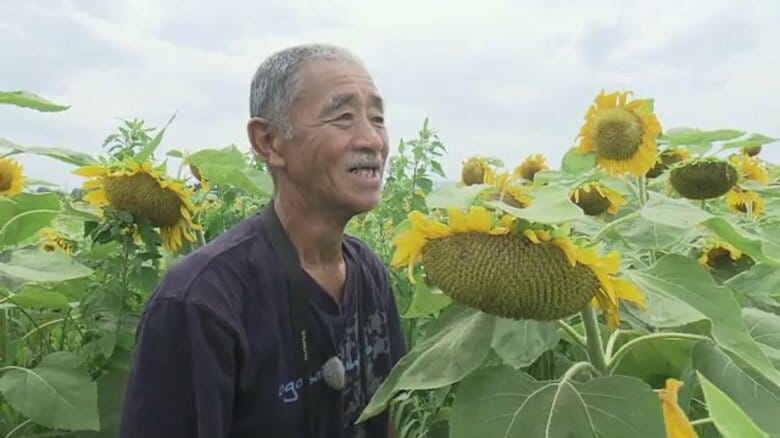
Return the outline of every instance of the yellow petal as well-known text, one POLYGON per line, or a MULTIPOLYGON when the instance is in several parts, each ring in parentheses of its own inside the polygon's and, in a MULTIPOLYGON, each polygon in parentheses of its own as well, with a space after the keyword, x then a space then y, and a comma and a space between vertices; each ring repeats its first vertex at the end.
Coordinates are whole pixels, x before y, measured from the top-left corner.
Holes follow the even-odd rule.
POLYGON ((461 233, 468 232, 469 230, 467 218, 459 209, 449 208, 449 225, 451 233, 461 233))
POLYGON ((698 436, 683 410, 678 403, 677 394, 683 383, 678 380, 668 377, 665 388, 659 391, 658 395, 661 400, 667 438, 698 438, 698 436))
POLYGON ((87 177, 92 177, 103 176, 108 172, 104 166, 96 164, 90 164, 77 169, 73 172, 74 174, 87 177))
POLYGON ((87 193, 83 198, 84 201, 94 205, 104 205, 109 203, 107 196, 106 191, 101 189, 87 193))
POLYGON ((527 229, 523 231, 523 235, 529 239, 532 242, 536 244, 540 244, 541 242, 534 231, 530 229, 527 229))
POLYGON ((492 226, 492 222, 490 214, 485 208, 481 207, 471 207, 468 216, 468 226, 471 231, 485 232, 485 233, 489 232, 492 226))
POLYGON ((613 277, 610 281, 617 297, 618 298, 633 302, 646 311, 647 305, 646 298, 635 284, 623 278, 613 277))

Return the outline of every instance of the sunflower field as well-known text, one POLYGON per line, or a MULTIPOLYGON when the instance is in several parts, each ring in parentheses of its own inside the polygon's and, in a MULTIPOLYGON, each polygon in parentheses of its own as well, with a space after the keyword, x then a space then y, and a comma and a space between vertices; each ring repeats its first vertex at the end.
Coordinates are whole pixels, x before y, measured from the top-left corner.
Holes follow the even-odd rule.
MULTIPOLYGON (((559 165, 550 164, 543 153, 531 153, 508 165, 495 157, 472 155, 457 176, 444 173, 441 161, 448 151, 426 119, 414 138, 401 142, 387 164, 382 202, 372 211, 352 219, 347 230, 372 246, 390 269, 409 350, 371 400, 358 422, 390 409, 400 437, 780 437, 780 167, 761 158, 762 148, 775 147, 776 137, 734 129, 667 128, 650 98, 633 98, 631 92, 602 91, 584 105, 582 125, 559 165)), ((168 267, 268 203, 273 186, 263 163, 241 147, 158 152, 172 118, 163 128, 148 127, 142 119, 126 121, 106 137, 100 157, 58 147, 31 146, 0 138, 0 437, 116 437, 124 383, 130 366, 136 325, 145 303, 168 267), (71 194, 27 178, 17 155, 34 154, 55 158, 84 181, 71 194)), ((66 111, 68 107, 26 91, 0 92, 0 104, 15 105, 22 111, 66 111)))

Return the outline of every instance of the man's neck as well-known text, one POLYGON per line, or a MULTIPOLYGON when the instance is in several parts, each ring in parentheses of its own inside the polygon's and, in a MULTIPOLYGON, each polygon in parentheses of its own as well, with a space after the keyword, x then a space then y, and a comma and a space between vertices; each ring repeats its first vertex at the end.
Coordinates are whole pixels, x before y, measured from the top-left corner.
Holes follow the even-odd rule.
POLYGON ((343 231, 347 222, 342 218, 337 217, 333 212, 326 211, 306 205, 292 197, 274 197, 274 207, 286 232, 297 251, 303 268, 309 268, 320 269, 339 265, 343 262, 342 247, 343 231))

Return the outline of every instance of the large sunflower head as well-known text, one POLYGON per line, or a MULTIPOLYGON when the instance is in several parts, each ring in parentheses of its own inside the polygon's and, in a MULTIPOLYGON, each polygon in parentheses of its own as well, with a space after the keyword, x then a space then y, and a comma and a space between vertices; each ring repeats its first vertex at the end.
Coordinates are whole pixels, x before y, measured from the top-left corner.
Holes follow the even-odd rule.
POLYGON ((544 155, 536 152, 535 154, 529 155, 520 165, 515 168, 514 173, 517 176, 529 181, 533 181, 535 174, 540 171, 548 170, 549 168, 544 155))
POLYGON ((485 178, 484 183, 490 186, 486 193, 488 200, 499 200, 511 206, 518 208, 524 208, 530 205, 533 199, 529 188, 515 183, 518 175, 505 172, 498 173, 489 168, 485 174, 485 178))
POLYGON ((22 171, 22 167, 15 159, 8 157, 0 158, 0 196, 4 196, 11 197, 21 192, 23 187, 24 177, 22 171))
POLYGON ((595 152, 598 165, 611 174, 631 173, 636 176, 642 176, 655 165, 657 157, 656 137, 661 133, 661 126, 656 116, 651 109, 651 101, 647 99, 636 99, 629 101, 630 91, 606 93, 602 90, 588 110, 584 120, 586 120, 579 133, 578 152, 595 152))
POLYGON ((118 210, 128 211, 136 217, 148 219, 152 225, 159 227, 165 249, 176 251, 182 247, 183 238, 191 242, 196 241, 192 231, 201 228, 192 220, 196 209, 191 200, 192 192, 182 183, 171 179, 155 169, 150 161, 139 164, 131 160, 115 165, 105 165, 94 164, 85 166, 76 170, 76 174, 91 178, 84 183, 84 189, 90 190, 84 197, 85 201, 98 206, 111 206, 118 210))
POLYGON ((659 176, 670 166, 676 163, 691 159, 692 155, 688 149, 683 147, 673 147, 665 150, 661 152, 655 165, 647 172, 646 176, 649 178, 655 178, 659 176))
POLYGON ((491 172, 490 164, 484 159, 477 157, 472 157, 463 163, 461 179, 462 179, 462 183, 468 186, 472 185, 481 184, 484 182, 486 172, 491 172))
POLYGON ((766 185, 769 181, 769 175, 768 171, 761 161, 760 159, 744 154, 735 154, 730 157, 729 161, 738 169, 741 178, 745 180, 753 180, 766 185))
POLYGON ((397 247, 392 263, 396 267, 407 266, 411 274, 414 265, 420 258, 428 280, 456 301, 494 315, 516 319, 554 320, 572 315, 591 303, 605 311, 608 323, 613 329, 618 323, 618 299, 623 298, 644 305, 644 298, 635 285, 614 275, 619 271, 619 254, 614 252, 602 257, 594 250, 580 247, 567 237, 554 237, 550 231, 539 229, 518 229, 513 223, 511 217, 493 218, 485 208, 473 207, 467 213, 450 208, 448 223, 444 223, 415 212, 410 213, 411 228, 399 235, 394 242, 397 247))
POLYGON ((743 188, 737 185, 728 192, 725 197, 725 201, 729 208, 735 212, 746 213, 750 212, 756 216, 763 216, 766 202, 757 192, 743 188))
POLYGON ((571 191, 570 200, 580 207, 586 215, 597 216, 605 212, 612 214, 616 214, 619 208, 627 203, 625 198, 617 191, 608 187, 597 181, 591 181, 580 185, 571 191))
POLYGON ((61 250, 70 255, 74 254, 76 247, 76 243, 68 238, 62 233, 50 227, 46 227, 39 231, 40 243, 40 248, 46 252, 51 252, 61 250))
POLYGON ((743 252, 731 244, 714 236, 711 236, 705 239, 705 244, 701 252, 698 260, 701 265, 710 268, 718 268, 737 261, 743 257, 743 252))
POLYGON ((671 167, 669 181, 675 190, 685 198, 700 200, 720 197, 726 193, 737 183, 739 178, 737 169, 729 163, 716 157, 708 157, 677 163, 671 167))

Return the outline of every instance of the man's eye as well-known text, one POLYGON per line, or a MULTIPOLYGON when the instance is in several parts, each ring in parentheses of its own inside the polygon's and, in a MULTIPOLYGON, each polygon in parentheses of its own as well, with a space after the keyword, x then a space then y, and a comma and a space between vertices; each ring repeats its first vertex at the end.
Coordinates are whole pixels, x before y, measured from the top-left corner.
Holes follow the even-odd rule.
POLYGON ((353 117, 351 113, 344 113, 335 118, 334 120, 339 121, 350 121, 354 118, 353 117))

